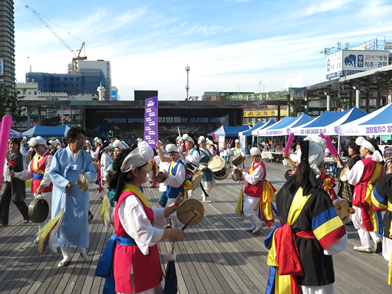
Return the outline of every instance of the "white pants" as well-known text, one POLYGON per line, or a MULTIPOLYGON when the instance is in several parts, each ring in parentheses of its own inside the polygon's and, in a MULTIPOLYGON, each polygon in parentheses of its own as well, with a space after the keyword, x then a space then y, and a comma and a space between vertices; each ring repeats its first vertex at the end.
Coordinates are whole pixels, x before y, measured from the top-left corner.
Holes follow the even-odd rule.
MULTIPOLYGON (((63 261, 68 261, 72 259, 72 256, 71 247, 60 247, 63 257, 63 261)), ((81 253, 86 253, 86 248, 78 248, 78 251, 81 253)))
POLYGON ((194 192, 193 194, 194 190, 188 190, 188 199, 193 198, 194 198, 194 194, 193 196, 194 192))
MULTIPOLYGON (((355 208, 355 213, 353 214, 351 218, 355 228, 357 229, 359 237, 361 242, 361 246, 365 248, 372 248, 370 240, 370 236, 372 238, 375 243, 377 240, 381 240, 382 237, 376 232, 368 232, 363 226, 363 221, 361 212, 361 208, 357 207, 358 206, 353 206, 354 210, 355 208)), ((378 219, 376 213, 376 219, 378 225, 378 219)))
POLYGON ((332 284, 320 286, 301 286, 302 292, 304 294, 334 294, 335 292, 334 284, 332 282, 332 284))
MULTIPOLYGON (((51 215, 52 197, 52 192, 44 192, 46 193, 42 193, 40 198, 46 200, 49 206, 49 211, 47 219, 43 222, 38 224, 39 231, 45 224, 46 226, 47 222, 51 219, 51 215)), ((36 193, 34 193, 34 197, 36 200, 37 196, 36 193)))
MULTIPOLYGON (((167 217, 171 219, 173 228, 177 229, 181 229, 183 226, 183 224, 178 220, 177 216, 177 212, 175 212, 169 216, 170 217, 167 217)), ((166 206, 168 206, 175 202, 176 200, 176 198, 168 198, 168 200, 166 206)))
MULTIPOLYGON (((211 191, 216 185, 216 179, 215 181, 214 177, 212 181, 202 181, 202 184, 204 189, 207 193, 211 191)), ((204 192, 202 192, 202 195, 203 201, 206 201, 206 196, 204 192)))
POLYGON ((392 243, 392 239, 391 239, 384 237, 383 240, 382 250, 382 254, 384 258, 388 263, 391 262, 390 258, 391 260, 392 243))
POLYGON ((258 211, 261 198, 257 197, 253 197, 249 196, 244 193, 244 198, 243 211, 245 218, 249 219, 250 220, 251 228, 253 230, 261 226, 262 225, 262 221, 261 220, 257 215, 257 211, 258 211))

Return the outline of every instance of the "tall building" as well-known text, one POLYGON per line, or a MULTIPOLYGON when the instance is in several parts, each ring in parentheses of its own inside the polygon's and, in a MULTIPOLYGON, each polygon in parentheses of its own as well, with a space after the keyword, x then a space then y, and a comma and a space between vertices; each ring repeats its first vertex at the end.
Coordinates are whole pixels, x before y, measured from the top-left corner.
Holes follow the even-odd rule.
POLYGON ((101 85, 105 87, 105 101, 110 101, 111 99, 111 84, 112 86, 111 79, 111 70, 110 61, 100 60, 95 61, 87 60, 79 60, 78 63, 79 71, 83 71, 85 69, 100 69, 103 71, 105 78, 105 82, 101 85))
POLYGON ((14 4, 12 0, 2 0, 0 3, 0 82, 13 87, 15 86, 15 59, 14 36, 14 4))
POLYGON ((105 76, 102 70, 98 68, 84 68, 77 72, 73 72, 69 74, 65 74, 34 72, 30 72, 26 73, 26 83, 33 82, 38 83, 38 90, 41 92, 61 92, 66 93, 70 95, 87 94, 97 94, 97 87, 101 84, 105 87, 105 76))

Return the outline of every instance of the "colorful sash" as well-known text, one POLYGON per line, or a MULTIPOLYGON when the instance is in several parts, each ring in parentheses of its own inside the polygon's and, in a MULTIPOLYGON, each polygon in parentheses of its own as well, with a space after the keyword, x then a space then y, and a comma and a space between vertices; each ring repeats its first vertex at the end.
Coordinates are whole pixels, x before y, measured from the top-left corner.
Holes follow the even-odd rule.
MULTIPOLYGON (((382 165, 379 163, 377 163, 375 170, 369 182, 362 185, 367 185, 366 190, 364 201, 363 202, 361 198, 362 209, 361 213, 362 215, 364 228, 368 231, 371 232, 371 231, 376 232, 378 231, 379 225, 377 224, 377 220, 376 213, 373 208, 372 205, 372 197, 374 189, 374 185, 373 184, 378 178, 382 170, 382 165)), ((378 217, 382 216, 379 213, 378 217)))
POLYGON ((301 292, 296 281, 296 276, 303 276, 303 272, 299 258, 298 248, 297 247, 294 234, 292 231, 291 227, 298 218, 303 208, 311 195, 303 196, 303 188, 299 188, 291 204, 286 224, 275 228, 269 235, 265 242, 266 246, 270 249, 268 254, 267 263, 270 267, 270 273, 266 291, 267 294, 277 293, 288 294, 300 294, 301 292))

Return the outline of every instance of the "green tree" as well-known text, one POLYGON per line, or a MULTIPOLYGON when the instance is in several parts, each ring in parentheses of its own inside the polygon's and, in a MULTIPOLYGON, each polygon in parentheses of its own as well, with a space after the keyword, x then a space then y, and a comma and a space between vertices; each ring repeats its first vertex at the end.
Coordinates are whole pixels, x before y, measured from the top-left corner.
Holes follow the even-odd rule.
POLYGON ((21 112, 22 114, 22 110, 21 108, 18 104, 18 100, 19 101, 25 97, 26 96, 20 96, 20 92, 16 90, 16 89, 8 85, 0 84, 0 118, 2 118, 5 114, 9 114, 12 117, 13 121, 17 122, 21 121, 22 117, 21 112))

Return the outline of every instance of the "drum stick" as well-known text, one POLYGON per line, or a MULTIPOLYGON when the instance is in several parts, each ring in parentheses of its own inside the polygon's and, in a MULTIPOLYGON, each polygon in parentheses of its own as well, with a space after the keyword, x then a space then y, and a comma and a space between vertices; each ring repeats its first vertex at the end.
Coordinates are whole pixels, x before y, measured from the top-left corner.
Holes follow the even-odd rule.
MULTIPOLYGON (((194 215, 182 228, 181 230, 185 230, 190 223, 196 216, 200 216, 200 213, 196 210, 193 211, 194 215)), ((174 250, 174 246, 176 241, 173 241, 172 246, 172 253, 174 250)))
POLYGON ((289 154, 290 146, 292 142, 294 137, 294 133, 291 133, 289 136, 287 143, 285 147, 284 153, 289 154))

